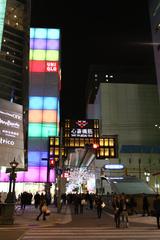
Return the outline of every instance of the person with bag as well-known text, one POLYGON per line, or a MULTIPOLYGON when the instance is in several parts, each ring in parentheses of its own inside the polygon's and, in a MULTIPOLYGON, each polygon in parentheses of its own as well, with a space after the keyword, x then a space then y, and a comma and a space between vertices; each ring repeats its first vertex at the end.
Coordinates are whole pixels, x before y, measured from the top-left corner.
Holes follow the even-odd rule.
POLYGON ((39 219, 43 214, 43 220, 46 220, 47 210, 48 209, 47 206, 45 199, 42 198, 40 202, 39 208, 40 212, 36 219, 38 222, 39 220, 39 219))

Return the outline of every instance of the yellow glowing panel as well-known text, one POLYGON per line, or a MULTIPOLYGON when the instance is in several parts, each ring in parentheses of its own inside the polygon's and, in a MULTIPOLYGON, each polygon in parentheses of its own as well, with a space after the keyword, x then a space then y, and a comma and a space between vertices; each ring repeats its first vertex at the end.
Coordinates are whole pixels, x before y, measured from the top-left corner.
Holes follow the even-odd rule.
POLYGON ((110 150, 110 154, 112 157, 115 156, 114 148, 111 148, 110 150))
POLYGON ((113 139, 109 139, 109 146, 114 146, 114 140, 113 139))
POLYGON ((104 139, 104 146, 108 146, 108 139, 104 139))
POLYGON ((59 148, 55 148, 55 155, 59 155, 59 148))
POLYGON ((54 110, 43 110, 43 122, 52 123, 58 122, 57 121, 57 112, 54 110))
POLYGON ((42 121, 42 110, 29 110, 29 122, 41 123, 42 121))
POLYGON ((50 138, 50 145, 53 145, 54 143, 53 138, 50 138))
POLYGON ((58 146, 59 146, 59 138, 55 138, 55 145, 58 146))
POLYGON ((105 148, 105 156, 109 156, 109 149, 107 148, 105 148))

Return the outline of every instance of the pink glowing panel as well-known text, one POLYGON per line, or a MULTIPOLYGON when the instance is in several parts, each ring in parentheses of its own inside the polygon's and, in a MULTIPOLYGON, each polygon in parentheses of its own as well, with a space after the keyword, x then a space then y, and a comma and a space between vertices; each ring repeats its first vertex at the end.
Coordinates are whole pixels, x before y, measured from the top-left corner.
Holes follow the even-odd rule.
POLYGON ((47 40, 47 50, 59 50, 59 40, 47 40))

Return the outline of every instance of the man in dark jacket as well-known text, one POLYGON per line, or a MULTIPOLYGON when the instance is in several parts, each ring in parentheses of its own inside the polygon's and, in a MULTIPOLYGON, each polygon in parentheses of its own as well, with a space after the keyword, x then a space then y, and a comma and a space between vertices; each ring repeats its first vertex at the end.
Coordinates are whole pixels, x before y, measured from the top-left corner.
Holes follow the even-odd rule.
POLYGON ((160 198, 158 194, 157 194, 153 203, 153 205, 155 212, 157 220, 157 226, 159 230, 160 227, 159 219, 160 217, 160 198))

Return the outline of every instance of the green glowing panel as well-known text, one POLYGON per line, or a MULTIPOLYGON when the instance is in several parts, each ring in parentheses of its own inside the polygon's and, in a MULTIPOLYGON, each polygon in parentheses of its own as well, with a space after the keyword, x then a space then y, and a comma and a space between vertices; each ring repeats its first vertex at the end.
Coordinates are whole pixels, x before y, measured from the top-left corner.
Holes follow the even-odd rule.
POLYGON ((54 124, 43 124, 42 127, 42 137, 55 136, 57 136, 57 124, 56 123, 54 124))
POLYGON ((55 50, 47 50, 46 53, 46 60, 49 61, 58 61, 59 59, 59 51, 55 50))
POLYGON ((32 56, 32 60, 45 60, 46 56, 45 58, 46 52, 45 50, 29 50, 31 51, 30 56, 30 61, 32 56))
POLYGON ((42 124, 36 123, 29 123, 28 136, 31 137, 41 137, 42 129, 42 124))
POLYGON ((35 123, 29 123, 29 128, 28 132, 29 130, 28 136, 31 137, 44 137, 53 136, 57 136, 57 124, 55 123, 51 124, 45 123, 47 124, 35 123))
POLYGON ((4 25, 4 21, 6 6, 6 0, 0 0, 0 48, 1 50, 2 41, 3 31, 4 25))

